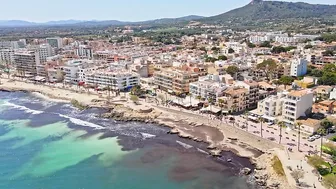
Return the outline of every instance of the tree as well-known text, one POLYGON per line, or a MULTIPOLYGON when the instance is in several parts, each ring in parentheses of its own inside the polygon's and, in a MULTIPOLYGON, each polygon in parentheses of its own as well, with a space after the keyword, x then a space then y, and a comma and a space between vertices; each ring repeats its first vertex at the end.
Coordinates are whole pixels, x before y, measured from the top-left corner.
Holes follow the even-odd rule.
POLYGON ((281 46, 276 46, 272 48, 271 52, 277 54, 279 54, 283 52, 288 52, 285 50, 287 49, 281 46))
POLYGON ((232 48, 229 48, 228 51, 229 54, 231 54, 235 52, 232 48))
POLYGON ((219 57, 218 55, 218 60, 227 60, 228 58, 224 55, 220 55, 219 57))
POLYGON ((280 133, 279 134, 279 144, 281 144, 282 136, 282 128, 286 127, 285 124, 285 122, 283 121, 281 121, 277 123, 279 128, 280 133))
POLYGON ((306 45, 305 45, 304 49, 310 49, 314 47, 310 44, 306 45))
POLYGON ((328 175, 323 178, 323 182, 324 186, 328 189, 336 189, 336 175, 332 174, 330 174, 328 175))
POLYGON ((208 98, 208 102, 210 107, 210 111, 212 111, 212 103, 214 102, 213 98, 209 97, 211 98, 208 98))
POLYGON ((255 48, 256 46, 256 45, 250 42, 247 43, 247 44, 249 48, 255 48))
POLYGON ((257 69, 262 70, 265 74, 268 81, 272 75, 277 71, 277 66, 276 62, 272 59, 269 59, 265 60, 261 63, 257 65, 257 69))
POLYGON ((334 56, 335 52, 334 54, 334 51, 330 50, 327 50, 321 53, 323 54, 321 55, 326 56, 334 56))
POLYGON ((299 185, 300 181, 299 180, 303 178, 304 178, 304 172, 301 170, 297 170, 299 169, 295 170, 291 173, 292 176, 295 180, 298 185, 299 185))
POLYGON ((300 122, 296 122, 295 124, 298 129, 298 150, 300 153, 300 139, 301 129, 302 123, 300 122))
POLYGON ((246 130, 248 133, 248 115, 249 115, 248 111, 245 111, 244 116, 245 114, 245 122, 246 130))
POLYGON ((239 71, 239 68, 236 66, 228 66, 228 68, 226 70, 227 73, 233 76, 239 71))
POLYGON ((131 95, 130 100, 134 102, 135 103, 137 103, 139 99, 136 95, 131 95))
POLYGON ((327 119, 323 119, 320 124, 322 128, 323 127, 326 131, 327 130, 333 126, 334 125, 333 122, 332 122, 327 119))
POLYGON ((258 120, 260 123, 260 135, 262 139, 263 137, 263 125, 264 119, 261 117, 259 117, 258 120))
POLYGON ((271 41, 265 41, 261 43, 260 46, 261 47, 266 47, 271 48, 272 46, 270 42, 271 41))
POLYGON ((282 76, 279 80, 280 83, 284 85, 285 85, 285 88, 286 90, 286 86, 291 85, 294 80, 291 76, 282 76))

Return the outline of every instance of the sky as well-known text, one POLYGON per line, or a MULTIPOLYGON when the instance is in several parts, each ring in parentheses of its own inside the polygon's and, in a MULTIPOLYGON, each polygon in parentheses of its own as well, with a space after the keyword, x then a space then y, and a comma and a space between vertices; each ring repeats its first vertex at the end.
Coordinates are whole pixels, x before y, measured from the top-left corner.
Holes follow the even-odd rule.
MULTIPOLYGON (((252 0, 163 0, 82 0, 5 0, 1 3, 0 20, 23 20, 37 22, 42 22, 58 20, 67 20, 71 19, 80 20, 109 20, 132 21, 141 21, 162 18, 170 18, 190 15, 213 16, 248 4, 252 0)), ((336 4, 336 0, 299 0, 305 2, 316 4, 336 4)), ((293 2, 298 0, 289 0, 293 2)))

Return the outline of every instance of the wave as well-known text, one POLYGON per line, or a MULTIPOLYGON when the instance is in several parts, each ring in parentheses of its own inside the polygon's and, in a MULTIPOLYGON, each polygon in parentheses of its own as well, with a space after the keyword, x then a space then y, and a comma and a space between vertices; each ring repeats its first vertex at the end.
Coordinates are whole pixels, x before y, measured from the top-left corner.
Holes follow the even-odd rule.
POLYGON ((26 107, 24 106, 19 105, 11 103, 11 102, 6 101, 3 105, 7 106, 11 106, 12 107, 20 110, 24 110, 26 113, 30 113, 35 115, 40 114, 44 113, 43 112, 43 111, 34 110, 26 107))
POLYGON ((142 135, 143 139, 147 139, 154 138, 157 136, 155 135, 154 135, 146 133, 139 133, 142 135))
POLYGON ((192 148, 193 146, 187 144, 179 141, 176 141, 176 142, 185 148, 188 149, 192 148))
POLYGON ((86 127, 90 127, 94 128, 98 130, 106 129, 105 127, 92 123, 85 121, 75 118, 67 116, 62 114, 57 114, 61 117, 69 119, 69 121, 77 125, 85 126, 86 127))
POLYGON ((209 155, 209 153, 201 149, 197 148, 198 151, 205 154, 209 155))

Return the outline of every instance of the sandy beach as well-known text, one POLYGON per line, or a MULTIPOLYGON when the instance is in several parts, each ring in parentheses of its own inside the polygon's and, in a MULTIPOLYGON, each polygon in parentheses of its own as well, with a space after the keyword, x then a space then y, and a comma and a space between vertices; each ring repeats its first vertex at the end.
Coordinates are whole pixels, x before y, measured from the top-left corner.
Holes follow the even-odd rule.
MULTIPOLYGON (((64 88, 61 86, 41 85, 19 81, 13 81, 6 79, 1 79, 0 90, 11 91, 23 91, 30 92, 44 99, 60 102, 69 102, 73 99, 75 99, 81 103, 89 106, 110 108, 111 104, 116 103, 127 108, 127 117, 138 116, 143 116, 147 119, 154 119, 155 123, 172 128, 171 134, 176 134, 184 138, 188 138, 192 140, 207 142, 211 150, 211 154, 215 156, 220 155, 220 151, 232 151, 241 156, 250 158, 258 167, 262 167, 263 174, 269 174, 267 186, 273 184, 277 181, 277 176, 270 172, 268 167, 271 166, 267 163, 262 161, 258 161, 262 154, 274 151, 275 148, 283 152, 283 147, 266 139, 260 138, 250 133, 245 132, 226 123, 221 122, 218 120, 207 119, 205 116, 183 111, 176 109, 163 107, 141 101, 142 105, 138 106, 132 102, 128 102, 119 98, 112 98, 111 103, 107 104, 107 94, 98 94, 92 91, 90 93, 77 90, 64 88), (151 109, 150 113, 139 113, 138 109, 151 109)), ((276 188, 291 188, 286 181, 286 179, 283 179, 280 187, 273 187, 276 188)))

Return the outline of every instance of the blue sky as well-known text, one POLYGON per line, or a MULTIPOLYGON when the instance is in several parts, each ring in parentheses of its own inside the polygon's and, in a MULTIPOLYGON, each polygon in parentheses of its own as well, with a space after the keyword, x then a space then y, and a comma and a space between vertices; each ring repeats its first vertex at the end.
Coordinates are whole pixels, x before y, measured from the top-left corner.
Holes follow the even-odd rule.
MULTIPOLYGON (((42 22, 54 20, 66 20, 70 19, 83 20, 110 20, 133 21, 138 21, 170 17, 177 17, 189 15, 195 15, 210 16, 223 13, 227 11, 244 5, 250 2, 252 0, 164 0, 166 1, 160 0, 2 0, 5 1, 1 3, 0 20, 25 20, 29 21, 42 22)), ((317 4, 336 4, 336 0, 300 0, 305 2, 317 4)))

